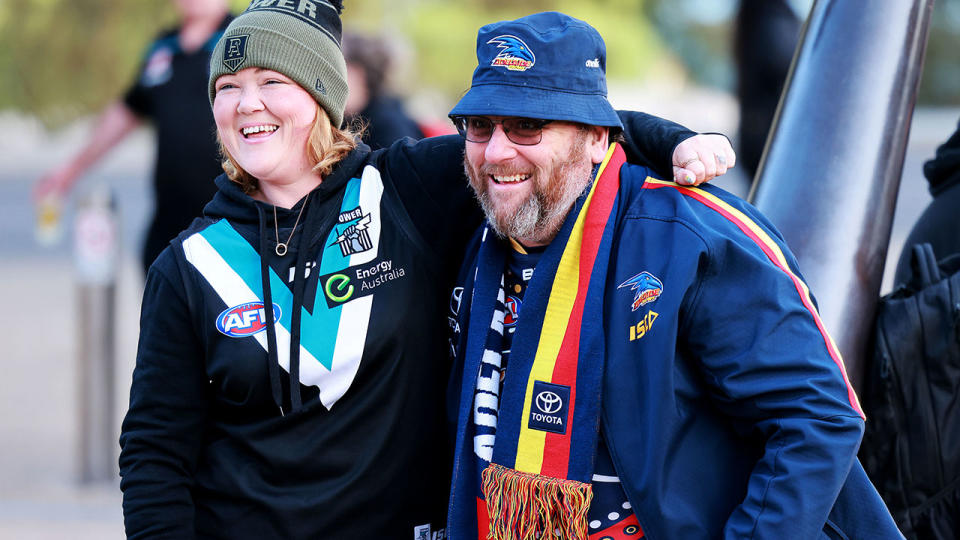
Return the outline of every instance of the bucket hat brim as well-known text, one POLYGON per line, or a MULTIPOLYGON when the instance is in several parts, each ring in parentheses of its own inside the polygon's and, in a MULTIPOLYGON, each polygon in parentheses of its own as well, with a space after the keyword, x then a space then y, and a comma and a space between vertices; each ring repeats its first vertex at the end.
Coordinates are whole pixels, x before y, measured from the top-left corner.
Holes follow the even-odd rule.
POLYGON ((472 115, 481 116, 508 116, 576 122, 582 124, 622 128, 622 124, 615 110, 604 96, 596 94, 573 93, 565 90, 503 84, 474 84, 449 113, 450 117, 472 115))

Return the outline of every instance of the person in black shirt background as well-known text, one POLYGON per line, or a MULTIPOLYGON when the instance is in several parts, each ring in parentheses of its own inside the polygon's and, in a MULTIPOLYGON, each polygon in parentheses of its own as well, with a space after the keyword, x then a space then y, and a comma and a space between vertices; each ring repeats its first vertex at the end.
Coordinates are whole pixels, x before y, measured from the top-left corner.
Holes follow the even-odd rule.
POLYGON ((153 178, 155 208, 142 253, 143 273, 172 238, 202 214, 203 208, 217 190, 211 180, 221 172, 219 154, 214 135, 214 124, 206 90, 210 54, 231 19, 226 0, 173 0, 174 5, 181 20, 181 25, 160 34, 147 49, 136 80, 123 96, 106 107, 100 114, 85 145, 71 159, 48 172, 39 180, 34 190, 34 198, 38 201, 47 197, 64 198, 81 175, 143 122, 151 120, 156 131, 156 154, 153 178))
POLYGON ((960 122, 958 128, 937 150, 934 158, 927 161, 924 165, 923 170, 929 184, 929 189, 933 199, 912 227, 898 261, 894 281, 895 285, 907 283, 910 273, 910 258, 913 244, 930 243, 938 260, 960 252, 960 237, 957 233, 957 210, 960 206, 960 122))

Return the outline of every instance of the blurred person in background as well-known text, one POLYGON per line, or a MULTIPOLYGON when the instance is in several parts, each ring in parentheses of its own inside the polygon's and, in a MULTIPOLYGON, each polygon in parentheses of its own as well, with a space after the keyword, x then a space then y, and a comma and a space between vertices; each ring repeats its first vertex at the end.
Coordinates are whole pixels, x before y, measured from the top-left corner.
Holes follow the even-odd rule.
MULTIPOLYGON (((463 174, 464 139, 454 136, 410 140, 373 152, 343 125, 348 73, 340 47, 342 3, 313 0, 314 9, 299 12, 295 3, 255 2, 230 24, 211 57, 208 90, 227 172, 216 179, 218 191, 202 217, 176 238, 149 269, 143 300, 140 337, 127 414, 122 425, 120 467, 126 533, 131 538, 430 538, 443 536, 451 461, 442 403, 447 380, 446 300, 468 236, 482 217, 463 174)), ((705 179, 726 169, 695 161, 733 150, 722 136, 699 136, 675 124, 638 113, 622 113, 627 132, 645 146, 626 144, 633 156, 669 176, 705 179)))
POLYGON ((346 60, 348 85, 350 90, 345 109, 348 124, 352 125, 357 120, 361 121, 365 127, 362 140, 374 150, 388 146, 400 138, 409 137, 416 139, 424 138, 424 134, 415 120, 406 113, 400 98, 390 93, 388 83, 393 65, 394 55, 384 38, 349 32, 345 32, 343 38, 343 52, 346 60))
POLYGON ((72 158, 45 174, 34 187, 35 201, 64 198, 82 175, 136 128, 150 120, 156 131, 156 153, 153 176, 154 209, 141 256, 143 273, 173 237, 201 215, 203 208, 217 190, 211 180, 221 171, 217 145, 213 136, 214 124, 206 91, 210 54, 231 19, 226 0, 172 0, 181 22, 177 27, 161 33, 148 48, 135 81, 123 96, 100 113, 85 144, 72 158))
POLYGON ((936 151, 935 157, 922 167, 933 199, 911 228, 898 259, 892 291, 880 298, 864 361, 863 394, 868 423, 859 456, 907 538, 929 540, 960 539, 960 447, 955 443, 960 435, 960 280, 960 124, 957 129, 936 151))
POLYGON ((801 21, 787 0, 741 0, 735 24, 734 47, 734 58, 737 69, 737 95, 740 115, 739 124, 738 161, 751 182, 757 171, 800 34, 801 21))
POLYGON ((913 226, 906 240, 897 264, 894 281, 895 286, 907 282, 911 271, 910 264, 912 245, 923 243, 930 243, 937 260, 941 260, 953 254, 960 253, 960 219, 957 214, 960 209, 960 122, 958 128, 937 150, 934 158, 929 160, 924 164, 923 171, 928 182, 932 200, 913 226))

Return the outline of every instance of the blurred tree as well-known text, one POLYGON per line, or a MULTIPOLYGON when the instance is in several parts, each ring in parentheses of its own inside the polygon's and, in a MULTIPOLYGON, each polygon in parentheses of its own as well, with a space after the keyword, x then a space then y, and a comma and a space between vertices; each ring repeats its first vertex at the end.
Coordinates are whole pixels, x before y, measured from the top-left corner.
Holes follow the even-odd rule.
POLYGON ((25 0, 0 4, 0 79, 9 82, 0 89, 0 108, 13 108, 36 115, 49 125, 59 125, 79 115, 101 107, 115 98, 120 89, 132 75, 144 47, 156 29, 159 21, 172 21, 168 0, 139 0, 135 2, 117 2, 90 0, 25 0))
POLYGON ((643 3, 636 0, 482 0, 466 3, 437 0, 407 1, 409 10, 404 10, 401 26, 409 35, 414 45, 417 79, 421 85, 437 88, 454 99, 468 88, 475 62, 476 33, 479 26, 496 21, 516 18, 539 11, 552 10, 561 11, 588 22, 598 30, 605 40, 608 52, 608 75, 610 79, 642 79, 651 75, 650 70, 665 52, 659 37, 637 6, 643 3))
MULTIPOLYGON (((671 51, 680 57, 692 79, 699 84, 734 90, 734 68, 730 54, 734 18, 740 0, 646 0, 640 8, 649 17, 671 51)), ((924 66, 924 72, 918 98, 921 105, 960 105, 960 57, 955 53, 960 40, 960 0, 942 0, 935 2, 924 66)), ((801 19, 805 18, 815 0, 786 0, 801 19)))
MULTIPOLYGON (((0 88, 0 110, 11 109, 35 115, 48 127, 56 127, 99 109, 116 98, 134 75, 145 48, 160 29, 174 24, 175 16, 170 0, 19 0, 15 2, 0 1, 0 80, 6 81, 0 88)), ((247 5, 247 0, 230 1, 235 10, 247 5)))
POLYGON ((928 42, 923 76, 919 92, 920 103, 943 105, 960 105, 960 57, 957 53, 957 49, 960 44, 960 3, 955 0, 935 2, 928 42))
MULTIPOLYGON (((0 87, 0 111, 10 109, 38 116, 45 125, 55 128, 99 109, 116 97, 134 75, 145 48, 160 29, 174 24, 175 16, 169 0, 0 0, 0 80, 7 82, 0 87)), ((405 78, 416 81, 414 92, 423 88, 441 91, 452 100, 468 87, 475 60, 475 35, 480 25, 546 10, 560 10, 587 21, 598 29, 608 44, 608 76, 613 80, 649 78, 659 59, 667 55, 660 37, 639 8, 649 0, 474 0, 468 3, 444 0, 349 0, 345 1, 344 25, 408 36, 412 46, 412 68, 405 78)), ((250 0, 229 0, 235 13, 243 10, 250 0)))

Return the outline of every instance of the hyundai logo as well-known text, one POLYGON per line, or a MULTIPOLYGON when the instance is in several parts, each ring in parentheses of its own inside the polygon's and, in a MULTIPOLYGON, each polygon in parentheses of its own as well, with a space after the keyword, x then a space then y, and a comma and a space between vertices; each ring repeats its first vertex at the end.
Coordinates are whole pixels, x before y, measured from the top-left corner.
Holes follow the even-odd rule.
POLYGON ((552 414, 558 412, 563 405, 562 400, 556 393, 549 391, 541 391, 536 398, 536 403, 539 410, 546 414, 552 414))

